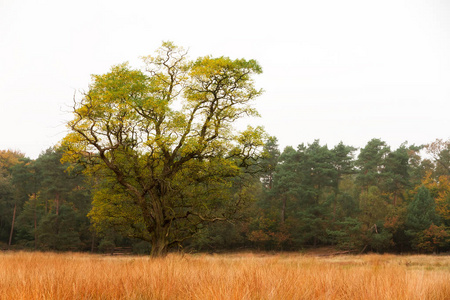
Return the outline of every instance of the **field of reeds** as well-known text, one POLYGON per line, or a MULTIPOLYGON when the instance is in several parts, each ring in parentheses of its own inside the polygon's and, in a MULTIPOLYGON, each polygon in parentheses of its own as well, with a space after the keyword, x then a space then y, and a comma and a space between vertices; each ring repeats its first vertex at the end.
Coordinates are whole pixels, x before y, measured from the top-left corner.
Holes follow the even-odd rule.
POLYGON ((335 256, 319 256, 296 254, 253 254, 249 253, 214 255, 199 254, 195 255, 170 254, 163 258, 153 258, 140 256, 108 256, 73 253, 58 254, 54 253, 0 252, 0 299, 214 299, 450 299, 450 257, 444 256, 349 255, 335 256))

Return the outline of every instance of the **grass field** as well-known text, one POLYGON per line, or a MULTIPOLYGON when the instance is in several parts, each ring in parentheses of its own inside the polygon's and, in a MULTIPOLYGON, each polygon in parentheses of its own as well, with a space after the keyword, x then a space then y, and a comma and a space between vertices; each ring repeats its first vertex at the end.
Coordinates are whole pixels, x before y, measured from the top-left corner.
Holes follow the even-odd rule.
POLYGON ((295 254, 253 254, 247 253, 223 255, 181 255, 171 254, 164 258, 153 259, 148 257, 122 256, 107 256, 72 253, 61 254, 49 253, 0 252, 0 299, 178 299, 450 299, 450 256, 406 256, 384 255, 338 256, 319 256, 295 254))

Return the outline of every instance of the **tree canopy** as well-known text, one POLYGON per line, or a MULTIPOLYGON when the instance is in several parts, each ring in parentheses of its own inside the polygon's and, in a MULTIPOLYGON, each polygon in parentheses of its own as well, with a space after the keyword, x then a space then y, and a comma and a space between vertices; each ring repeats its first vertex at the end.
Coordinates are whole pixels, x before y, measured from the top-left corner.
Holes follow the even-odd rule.
POLYGON ((252 101, 263 92, 254 86, 253 75, 262 73, 262 69, 255 60, 203 57, 190 62, 186 51, 170 42, 165 42, 155 55, 144 57, 145 70, 132 69, 127 63, 115 66, 106 74, 93 76, 89 90, 73 105, 74 119, 68 124, 71 131, 61 143, 65 150, 65 160, 83 164, 94 181, 94 199, 90 217, 98 231, 113 227, 126 235, 151 242, 153 256, 163 255, 170 246, 190 237, 203 222, 228 219, 241 203, 239 197, 231 197, 222 191, 234 183, 230 179, 253 169, 262 153, 265 135, 263 129, 250 127, 239 133, 234 127, 234 122, 244 116, 258 116, 257 112, 251 107, 252 101))
POLYGON ((46 150, 35 161, 16 151, 0 150, 0 249, 19 249, 28 248, 62 251, 98 251, 114 253, 115 249, 162 256, 172 247, 179 247, 186 251, 206 251, 247 249, 296 251, 306 247, 330 246, 349 251, 441 252, 450 250, 450 141, 437 140, 427 145, 409 145, 405 142, 395 149, 377 137, 359 149, 341 143, 331 148, 317 140, 280 151, 277 138, 268 136, 261 127, 241 129, 236 121, 247 116, 259 116, 251 104, 263 91, 255 87, 254 77, 262 71, 257 61, 206 56, 190 60, 186 51, 170 42, 166 42, 151 56, 144 57, 142 69, 133 68, 127 63, 114 66, 107 73, 93 76, 88 90, 74 99, 73 118, 68 124, 70 131, 58 146, 46 150))

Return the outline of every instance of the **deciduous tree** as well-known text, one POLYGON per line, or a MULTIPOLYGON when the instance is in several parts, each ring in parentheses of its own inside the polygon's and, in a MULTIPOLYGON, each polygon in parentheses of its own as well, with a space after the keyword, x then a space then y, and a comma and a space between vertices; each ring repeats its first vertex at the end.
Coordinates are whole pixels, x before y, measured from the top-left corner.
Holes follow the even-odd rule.
POLYGON ((245 169, 254 165, 261 151, 264 133, 262 129, 249 127, 245 131, 238 133, 233 126, 234 122, 244 116, 256 116, 257 112, 249 105, 262 91, 254 88, 253 75, 263 72, 255 60, 203 57, 193 61, 188 61, 186 51, 166 41, 155 55, 144 58, 146 65, 145 71, 132 69, 126 64, 115 66, 105 75, 94 75, 89 90, 74 106, 74 119, 68 124, 71 131, 62 143, 66 149, 66 160, 76 161, 84 164, 93 177, 96 188, 91 219, 98 230, 106 226, 114 226, 126 234, 151 242, 153 256, 164 255, 171 244, 175 244, 191 236, 201 222, 223 220, 232 215, 242 203, 242 198, 231 196, 227 190, 233 183, 229 178, 236 177, 245 169))

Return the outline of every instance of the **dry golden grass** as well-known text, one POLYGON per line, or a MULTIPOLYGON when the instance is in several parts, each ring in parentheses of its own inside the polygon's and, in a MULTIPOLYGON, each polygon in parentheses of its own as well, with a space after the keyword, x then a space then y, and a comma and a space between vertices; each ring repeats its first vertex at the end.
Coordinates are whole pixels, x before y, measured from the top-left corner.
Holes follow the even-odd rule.
POLYGON ((164 258, 153 259, 148 257, 115 257, 74 253, 59 254, 47 253, 5 252, 0 254, 0 299, 178 299, 435 299, 450 299, 450 257, 442 256, 404 256, 382 255, 319 257, 304 255, 283 254, 267 255, 246 253, 229 255, 179 255, 171 254, 164 258))

